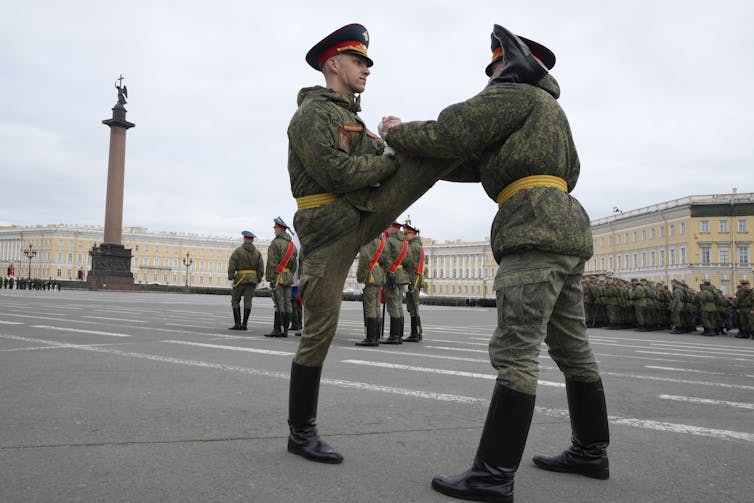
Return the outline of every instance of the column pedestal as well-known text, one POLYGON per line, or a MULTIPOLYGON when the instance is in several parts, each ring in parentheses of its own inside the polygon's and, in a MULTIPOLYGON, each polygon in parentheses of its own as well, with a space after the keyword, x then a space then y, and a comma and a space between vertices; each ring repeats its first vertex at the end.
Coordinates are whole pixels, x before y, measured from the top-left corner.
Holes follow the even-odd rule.
POLYGON ((96 247, 89 252, 92 258, 92 268, 89 272, 87 279, 88 287, 93 290, 102 289, 132 289, 134 282, 133 275, 130 270, 131 258, 131 249, 126 249, 122 244, 104 243, 96 247))

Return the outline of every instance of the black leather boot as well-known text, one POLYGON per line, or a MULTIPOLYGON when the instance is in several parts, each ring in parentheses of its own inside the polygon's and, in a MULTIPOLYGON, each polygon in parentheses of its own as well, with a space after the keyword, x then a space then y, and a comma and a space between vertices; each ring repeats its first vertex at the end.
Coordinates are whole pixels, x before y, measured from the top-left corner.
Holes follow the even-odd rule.
POLYGON ((282 333, 281 337, 288 337, 289 325, 290 325, 291 313, 285 312, 281 315, 282 320, 281 321, 281 333, 282 333))
POLYGON ((243 320, 240 326, 240 330, 245 331, 247 331, 247 325, 251 310, 251 308, 244 308, 243 316, 243 320))
POLYGON ((366 318, 365 335, 365 339, 359 342, 356 342, 355 345, 360 346, 368 346, 370 347, 379 346, 379 340, 380 318, 366 318))
POLYGON ((322 367, 310 367, 299 365, 294 362, 291 368, 289 400, 289 415, 288 422, 290 431, 288 440, 287 451, 299 455, 309 460, 322 463, 337 464, 343 462, 343 456, 336 451, 319 437, 316 425, 316 417, 320 380, 322 367))
POLYGON ((234 322, 234 326, 228 328, 231 330, 240 330, 240 319, 241 321, 240 307, 232 307, 234 322))
POLYGON ((382 343, 385 344, 402 344, 403 331, 404 325, 404 317, 396 318, 390 317, 390 329, 389 338, 382 343))
POLYGON ((421 324, 420 317, 416 316, 411 316, 411 333, 409 337, 402 340, 405 342, 420 342, 422 339, 422 329, 421 324))
POLYGON ((535 404, 535 396, 521 393, 496 383, 489 410, 476 455, 472 467, 467 471, 457 475, 438 475, 432 479, 432 488, 450 497, 480 501, 509 503, 513 501, 514 476, 520 462, 526 442, 535 404))
POLYGON ((572 430, 572 445, 559 455, 551 456, 535 455, 533 461, 536 466, 551 471, 580 474, 588 477, 605 480, 609 478, 609 465, 607 453, 607 447, 609 443, 609 430, 603 385, 601 380, 590 383, 579 382, 566 379, 566 386, 572 430))
POLYGON ((279 312, 275 310, 274 315, 273 328, 272 332, 265 334, 264 333, 265 337, 280 337, 283 335, 280 331, 281 318, 279 312))

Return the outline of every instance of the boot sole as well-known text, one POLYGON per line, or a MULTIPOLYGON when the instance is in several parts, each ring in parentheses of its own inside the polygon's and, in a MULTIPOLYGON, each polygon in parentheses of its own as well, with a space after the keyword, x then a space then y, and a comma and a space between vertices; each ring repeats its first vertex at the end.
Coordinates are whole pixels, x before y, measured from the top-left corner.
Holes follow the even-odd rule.
POLYGON ((533 463, 538 467, 545 470, 555 472, 576 474, 596 479, 603 480, 609 479, 609 469, 595 471, 574 469, 569 467, 565 467, 557 465, 552 465, 533 460, 533 463))
POLYGON ((490 503, 513 503, 514 500, 513 495, 497 497, 487 497, 476 494, 467 494, 447 487, 433 480, 432 479, 431 487, 436 491, 450 497, 460 499, 490 503))
POLYGON ((291 453, 297 455, 306 459, 310 461, 315 462, 326 464, 340 464, 343 462, 343 458, 321 457, 312 456, 304 451, 290 445, 289 445, 287 450, 291 453))

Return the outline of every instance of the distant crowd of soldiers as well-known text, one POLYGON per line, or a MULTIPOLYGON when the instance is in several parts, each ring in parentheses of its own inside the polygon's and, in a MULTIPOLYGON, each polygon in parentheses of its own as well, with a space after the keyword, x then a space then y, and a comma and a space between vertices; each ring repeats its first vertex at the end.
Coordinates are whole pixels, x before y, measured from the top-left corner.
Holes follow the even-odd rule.
POLYGON ((699 324, 704 328, 700 335, 711 336, 720 335, 737 328, 736 338, 753 338, 754 298, 749 280, 741 280, 735 296, 727 297, 707 280, 699 285, 699 291, 694 290, 683 281, 673 279, 669 290, 666 284, 634 279, 629 281, 613 277, 602 278, 586 276, 582 281, 587 323, 587 327, 605 327, 611 329, 634 329, 638 331, 669 330, 676 334, 696 332, 699 324))
POLYGON ((32 290, 52 290, 61 291, 61 285, 60 281, 50 279, 46 280, 38 278, 15 278, 11 276, 2 277, 0 281, 0 288, 5 289, 32 290))

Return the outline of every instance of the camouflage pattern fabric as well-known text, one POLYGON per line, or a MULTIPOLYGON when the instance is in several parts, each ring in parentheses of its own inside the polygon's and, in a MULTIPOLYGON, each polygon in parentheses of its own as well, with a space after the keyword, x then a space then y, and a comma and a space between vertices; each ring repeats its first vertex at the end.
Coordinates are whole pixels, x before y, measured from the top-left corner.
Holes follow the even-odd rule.
POLYGON ((255 289, 258 283, 262 280, 264 268, 264 262, 261 254, 251 242, 244 242, 243 245, 235 249, 229 260, 228 269, 228 279, 234 282, 231 298, 231 303, 232 307, 240 307, 240 299, 243 295, 245 308, 251 308, 252 300, 255 289), (252 270, 256 273, 242 273, 238 271, 252 270))

